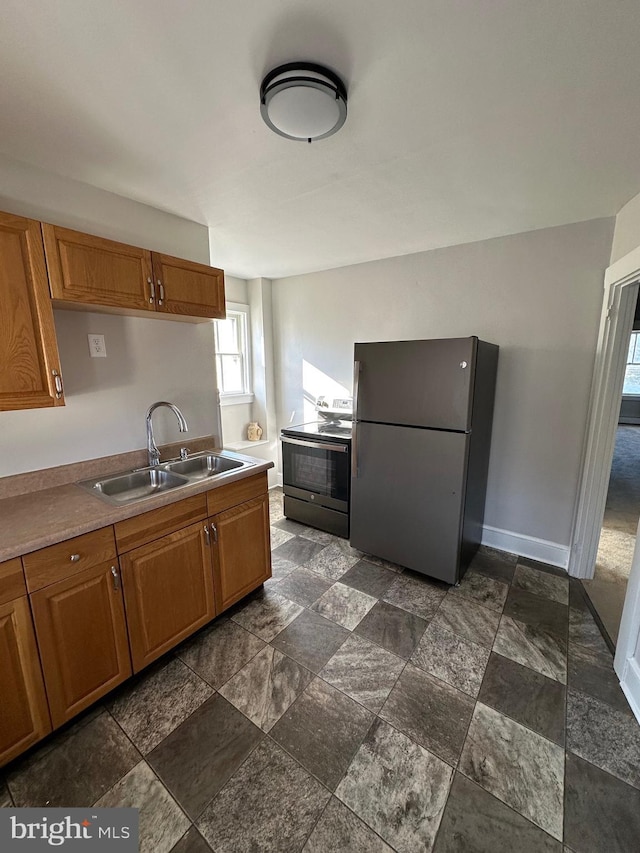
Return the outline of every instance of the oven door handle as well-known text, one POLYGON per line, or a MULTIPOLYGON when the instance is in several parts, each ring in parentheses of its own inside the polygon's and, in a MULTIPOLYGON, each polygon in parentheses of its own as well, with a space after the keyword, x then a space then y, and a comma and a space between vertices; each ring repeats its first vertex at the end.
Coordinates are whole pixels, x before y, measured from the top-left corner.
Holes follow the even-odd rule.
POLYGON ((349 449, 347 444, 335 444, 324 442, 314 442, 300 439, 296 439, 282 436, 281 439, 283 443, 298 445, 316 449, 347 453, 349 449))

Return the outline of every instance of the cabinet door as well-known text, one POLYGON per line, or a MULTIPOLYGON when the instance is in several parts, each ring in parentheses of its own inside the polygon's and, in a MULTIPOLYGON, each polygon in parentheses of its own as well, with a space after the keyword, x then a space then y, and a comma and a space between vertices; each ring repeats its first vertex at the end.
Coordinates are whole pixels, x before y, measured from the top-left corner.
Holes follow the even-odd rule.
POLYGON ((203 523, 198 523, 170 534, 121 556, 121 563, 130 641, 134 671, 138 671, 212 619, 215 615, 210 549, 206 542, 203 523))
POLYGON ((132 675, 120 579, 117 563, 107 562, 39 590, 31 596, 35 624, 53 725, 58 727, 132 675))
POLYGON ((40 226, 38 222, 0 212, 0 411, 37 408, 64 405, 60 375, 60 366, 40 226), (60 384, 56 389, 56 377, 60 384))
POLYGON ((176 258, 163 254, 153 253, 152 258, 158 304, 158 311, 180 315, 218 319, 225 317, 224 271, 209 266, 176 258))
POLYGON ((0 607, 0 722, 0 767, 51 731, 51 727, 31 616, 28 597, 24 596, 0 607))
POLYGON ((214 581, 219 612, 224 610, 266 581, 271 575, 271 563, 268 494, 259 497, 220 513, 212 518, 212 528, 214 535, 214 581))
POLYGON ((149 251, 139 248, 47 224, 42 224, 52 298, 69 302, 129 309, 156 310, 152 281, 151 255, 149 251))

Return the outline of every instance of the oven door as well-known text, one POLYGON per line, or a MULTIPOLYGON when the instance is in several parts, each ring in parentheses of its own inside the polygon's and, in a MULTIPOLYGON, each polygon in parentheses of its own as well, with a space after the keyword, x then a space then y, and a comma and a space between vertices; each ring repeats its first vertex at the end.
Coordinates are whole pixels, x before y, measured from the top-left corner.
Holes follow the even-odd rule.
POLYGON ((348 443, 318 441, 289 437, 282 435, 283 470, 283 484, 285 494, 342 512, 348 512, 350 480, 350 456, 348 443))

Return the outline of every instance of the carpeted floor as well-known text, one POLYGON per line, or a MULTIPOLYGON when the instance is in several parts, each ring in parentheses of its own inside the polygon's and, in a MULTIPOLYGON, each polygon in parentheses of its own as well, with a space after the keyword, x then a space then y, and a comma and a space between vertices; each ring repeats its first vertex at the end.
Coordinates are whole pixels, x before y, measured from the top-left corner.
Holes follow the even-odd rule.
POLYGON ((594 579, 583 583, 585 588, 614 644, 617 639, 629 572, 635 544, 636 531, 640 514, 640 426, 625 426, 618 426, 616 441, 594 579))

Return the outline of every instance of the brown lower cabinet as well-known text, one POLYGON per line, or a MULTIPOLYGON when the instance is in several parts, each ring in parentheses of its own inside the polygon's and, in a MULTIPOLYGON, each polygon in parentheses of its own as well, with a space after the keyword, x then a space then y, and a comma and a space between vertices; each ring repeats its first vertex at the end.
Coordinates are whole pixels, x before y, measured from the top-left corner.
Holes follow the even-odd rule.
POLYGON ((266 473, 260 473, 169 505, 0 564, 0 767, 61 725, 135 673, 147 666, 271 577, 269 514, 266 473))
POLYGON ((31 602, 53 726, 57 728, 122 682, 132 673, 119 570, 116 562, 108 561, 43 588, 32 594, 31 602))
POLYGON ((218 611, 223 611, 268 579, 271 575, 269 527, 269 503, 267 494, 231 508, 212 517, 210 523, 213 536, 213 553, 214 579, 218 611))
POLYGON ((120 556, 133 668, 136 673, 212 619, 216 615, 210 554, 203 523, 198 522, 120 556))
POLYGON ((51 725, 30 610, 28 596, 23 596, 0 606, 0 766, 14 758, 51 731, 51 725))

